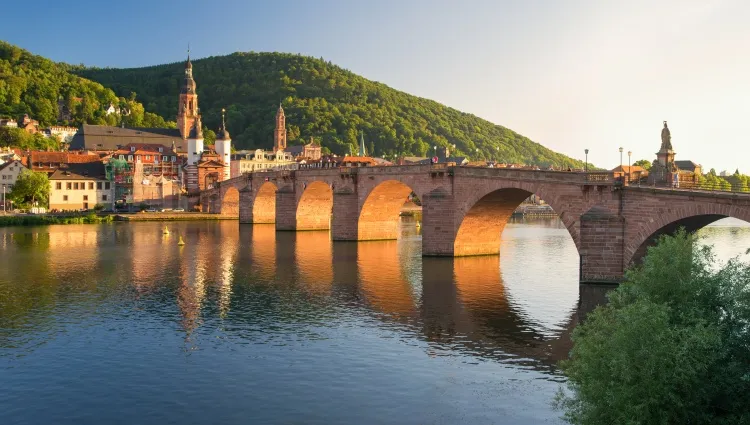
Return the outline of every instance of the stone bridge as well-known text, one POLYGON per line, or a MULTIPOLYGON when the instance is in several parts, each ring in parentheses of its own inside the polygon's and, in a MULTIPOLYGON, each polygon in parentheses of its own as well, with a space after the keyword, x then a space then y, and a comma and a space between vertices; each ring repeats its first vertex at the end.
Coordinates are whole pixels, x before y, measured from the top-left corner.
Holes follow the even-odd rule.
POLYGON ((397 239, 400 210, 412 191, 420 198, 423 208, 422 231, 422 252, 424 256, 462 256, 499 254, 501 234, 507 221, 520 203, 532 194, 536 194, 553 208, 569 232, 580 254, 580 282, 619 282, 629 264, 639 261, 658 236, 672 233, 682 226, 692 232, 721 218, 733 217, 750 222, 750 194, 625 186, 616 184, 610 173, 587 173, 496 168, 462 167, 438 164, 428 165, 321 169, 252 173, 221 182, 218 187, 200 193, 200 205, 204 212, 238 216, 241 223, 275 223, 276 229, 293 231, 330 229, 333 241, 355 241, 397 239))

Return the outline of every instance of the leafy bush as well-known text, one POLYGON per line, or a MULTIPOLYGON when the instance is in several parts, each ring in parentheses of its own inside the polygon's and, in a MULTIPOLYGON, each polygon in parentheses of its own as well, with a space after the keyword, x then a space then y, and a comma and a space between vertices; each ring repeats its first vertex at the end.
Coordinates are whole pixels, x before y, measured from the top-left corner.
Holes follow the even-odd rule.
POLYGON ((598 308, 573 333, 574 346, 569 359, 561 364, 569 379, 568 391, 558 394, 557 406, 564 411, 566 419, 575 424, 737 424, 750 422, 750 287, 750 266, 735 259, 717 269, 711 247, 698 247, 696 237, 680 231, 675 237, 662 237, 657 246, 650 249, 642 266, 629 270, 625 282, 610 294, 608 305, 598 308))

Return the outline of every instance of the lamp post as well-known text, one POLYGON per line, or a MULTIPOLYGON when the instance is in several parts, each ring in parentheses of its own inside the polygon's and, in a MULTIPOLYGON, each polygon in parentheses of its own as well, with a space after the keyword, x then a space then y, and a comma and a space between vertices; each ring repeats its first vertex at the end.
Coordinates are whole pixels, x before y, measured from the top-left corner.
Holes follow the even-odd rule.
POLYGON ((585 151, 585 167, 584 169, 586 173, 588 170, 588 165, 587 158, 589 151, 590 150, 586 148, 585 151))
POLYGON ((624 180, 623 159, 623 155, 622 157, 623 152, 623 148, 621 147, 619 148, 620 156, 620 166, 621 170, 622 180, 624 180))
POLYGON ((630 183, 631 179, 631 159, 632 151, 629 150, 628 153, 628 163, 629 167, 628 172, 628 183, 630 183))

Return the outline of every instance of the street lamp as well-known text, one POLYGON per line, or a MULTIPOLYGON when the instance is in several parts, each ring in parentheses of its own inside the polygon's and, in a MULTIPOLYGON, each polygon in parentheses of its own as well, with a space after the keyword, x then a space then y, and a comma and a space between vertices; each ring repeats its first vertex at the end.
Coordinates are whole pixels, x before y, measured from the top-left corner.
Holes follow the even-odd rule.
POLYGON ((585 172, 587 172, 588 165, 587 158, 589 151, 590 150, 586 148, 585 151, 585 172))
POLYGON ((619 148, 620 156, 620 166, 623 179, 624 181, 623 158, 622 156, 623 152, 623 148, 621 147, 619 148))

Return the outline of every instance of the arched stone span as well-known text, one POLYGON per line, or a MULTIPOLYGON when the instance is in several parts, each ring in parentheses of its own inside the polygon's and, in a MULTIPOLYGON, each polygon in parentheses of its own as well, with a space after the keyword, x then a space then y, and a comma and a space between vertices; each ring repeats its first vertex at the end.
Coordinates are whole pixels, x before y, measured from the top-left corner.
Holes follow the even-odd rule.
POLYGON ((457 233, 454 243, 454 256, 482 255, 499 254, 500 238, 506 224, 515 210, 531 193, 524 190, 513 188, 508 188, 491 192, 478 200, 464 216, 457 233))
POLYGON ((368 195, 360 210, 358 224, 358 234, 359 240, 378 240, 397 239, 399 232, 399 219, 401 210, 412 190, 409 186, 399 181, 393 180, 386 180, 375 187, 368 195))
POLYGON ((260 187, 257 192, 254 199, 252 209, 252 222, 258 224, 271 224, 276 222, 276 196, 277 188, 275 184, 270 182, 264 182, 260 187))
POLYGON ((234 217, 239 217, 240 211, 240 194, 238 189, 234 187, 230 187, 226 190, 225 190, 221 200, 220 209, 221 215, 225 216, 234 217))
MULTIPOLYGON (((453 256, 494 255, 499 253, 501 236, 506 224, 518 206, 532 194, 536 194, 548 204, 556 212, 560 210, 555 206, 561 203, 560 198, 541 185, 530 185, 522 183, 499 188, 490 186, 487 190, 468 193, 462 203, 464 207, 462 215, 458 215, 456 236, 453 242, 453 256)), ((574 214, 560 214, 559 217, 567 229, 578 249, 579 248, 578 215, 574 214)))
POLYGON ((331 188, 328 184, 321 181, 314 181, 306 186, 298 202, 296 213, 296 230, 326 230, 330 229, 330 223, 333 204, 333 192, 331 188))
POLYGON ((709 203, 695 203, 676 208, 669 208, 654 217, 626 224, 626 242, 624 252, 625 266, 640 262, 650 246, 654 245, 660 236, 674 234, 680 227, 689 232, 694 232, 718 220, 730 217, 750 222, 750 211, 746 208, 741 208, 727 204, 709 203))

